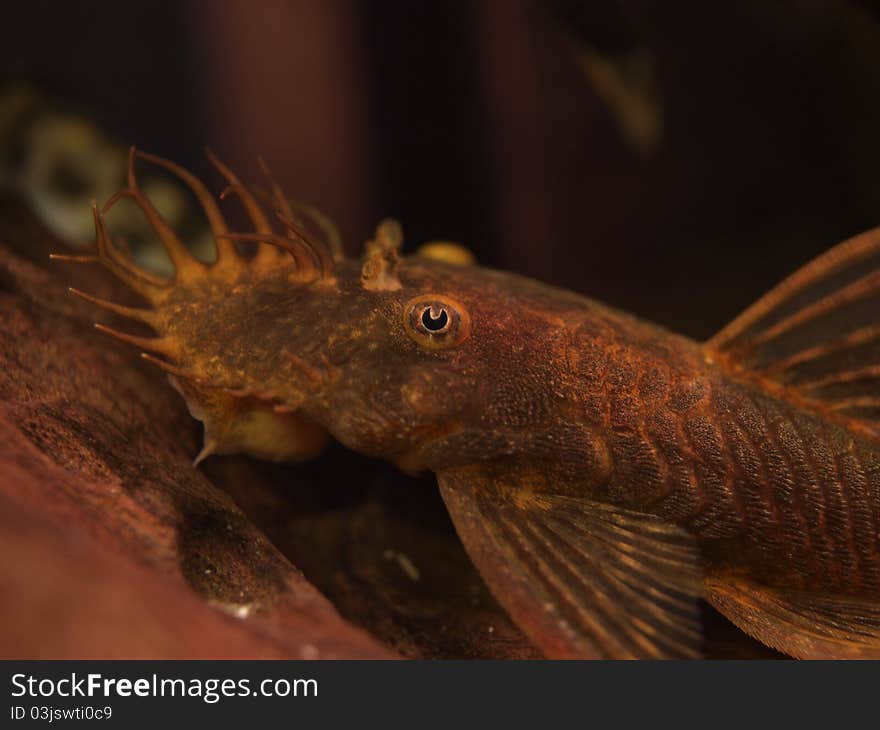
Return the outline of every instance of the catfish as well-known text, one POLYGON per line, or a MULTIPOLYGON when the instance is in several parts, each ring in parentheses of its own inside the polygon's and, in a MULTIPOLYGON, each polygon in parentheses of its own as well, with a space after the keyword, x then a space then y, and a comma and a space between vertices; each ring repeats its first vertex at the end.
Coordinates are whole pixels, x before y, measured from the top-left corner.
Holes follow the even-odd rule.
POLYGON ((509 273, 475 266, 452 245, 431 245, 404 257, 400 225, 383 220, 360 259, 346 258, 332 225, 312 209, 290 203, 266 170, 275 216, 216 156, 209 157, 249 217, 253 231, 234 234, 204 183, 170 161, 131 149, 127 186, 94 212, 96 254, 55 258, 101 264, 146 301, 141 309, 73 292, 98 306, 150 327, 155 338, 95 327, 142 350, 144 358, 165 370, 206 432, 197 463, 211 454, 245 453, 261 459, 296 462, 316 457, 330 437, 357 452, 390 461, 409 473, 432 470, 465 549, 498 601, 545 656, 552 658, 694 658, 702 655, 701 598, 745 632, 773 648, 797 658, 879 658, 880 638, 880 228, 841 243, 785 280, 707 342, 697 342, 570 292, 509 273), (216 260, 207 263, 195 258, 137 185, 134 160, 139 156, 181 177, 203 208, 216 245, 216 260), (121 197, 138 204, 176 267, 167 279, 140 269, 107 232, 104 216, 121 197))

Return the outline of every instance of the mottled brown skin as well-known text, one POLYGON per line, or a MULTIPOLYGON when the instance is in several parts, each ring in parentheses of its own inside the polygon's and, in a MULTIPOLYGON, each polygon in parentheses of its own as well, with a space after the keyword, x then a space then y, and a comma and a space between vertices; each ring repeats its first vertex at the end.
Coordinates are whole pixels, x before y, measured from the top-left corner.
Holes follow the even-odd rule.
POLYGON ((650 513, 684 526, 698 537, 708 565, 750 572, 763 581, 805 589, 877 596, 880 578, 877 545, 880 486, 880 450, 876 440, 856 435, 839 420, 781 392, 772 397, 767 390, 715 363, 700 344, 608 314, 590 319, 591 334, 580 340, 578 370, 586 419, 606 438, 615 468, 596 496, 600 499, 650 513))
MULTIPOLYGON (((877 597, 880 590, 877 544, 880 485, 880 443, 846 419, 744 370, 709 348, 582 297, 511 274, 419 255, 398 259, 399 231, 385 224, 360 262, 334 254, 332 264, 309 258, 307 246, 278 251, 262 244, 254 262, 242 260, 227 241, 215 265, 203 265, 177 251, 177 280, 135 285, 154 305, 148 314, 120 311, 147 322, 161 337, 133 342, 158 354, 195 414, 206 423, 206 453, 241 451, 265 458, 309 458, 318 452, 324 432, 355 451, 392 461, 407 471, 473 475, 491 483, 517 485, 512 500, 525 509, 543 509, 540 495, 557 495, 614 506, 663 518, 696 538, 705 576, 745 575, 764 585, 840 595, 877 597), (439 302, 430 317, 460 317, 446 339, 414 330, 422 302, 439 302)), ((125 265, 101 240, 101 218, 98 214, 100 259, 111 268, 125 265)), ((248 205, 247 191, 235 189, 248 205)))

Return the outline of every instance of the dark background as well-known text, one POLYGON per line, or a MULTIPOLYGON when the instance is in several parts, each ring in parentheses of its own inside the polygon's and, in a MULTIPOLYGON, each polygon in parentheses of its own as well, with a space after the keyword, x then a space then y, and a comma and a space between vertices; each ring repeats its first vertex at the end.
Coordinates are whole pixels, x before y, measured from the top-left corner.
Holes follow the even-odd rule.
POLYGON ((428 3, 339 0, 188 0, 184 2, 56 2, 45 0, 7 6, 0 32, 0 68, 5 78, 33 80, 88 112, 117 139, 177 159, 216 182, 200 153, 208 143, 249 178, 256 177, 256 154, 264 154, 291 195, 316 202, 338 221, 353 253, 385 214, 401 218, 410 248, 431 237, 461 240, 486 264, 519 271, 585 293, 697 337, 707 337, 774 282, 831 244, 880 222, 880 22, 869 4, 839 0, 714 3, 632 0, 552 3, 521 0, 428 3), (665 120, 661 139, 650 153, 628 144, 615 117, 580 71, 558 18, 604 53, 639 47, 651 55, 665 120))

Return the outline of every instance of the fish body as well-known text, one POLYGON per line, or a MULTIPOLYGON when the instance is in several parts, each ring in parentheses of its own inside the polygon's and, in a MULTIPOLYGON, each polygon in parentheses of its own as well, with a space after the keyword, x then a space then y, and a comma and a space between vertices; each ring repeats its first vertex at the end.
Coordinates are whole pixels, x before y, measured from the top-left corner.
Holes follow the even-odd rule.
POLYGON ((329 436, 362 453, 388 460, 411 472, 432 469, 465 547, 496 597, 539 648, 550 657, 688 657, 700 654, 699 598, 705 598, 745 631, 776 648, 802 658, 880 656, 880 563, 877 552, 880 467, 876 381, 878 368, 876 279, 880 234, 870 233, 842 244, 785 282, 707 343, 697 343, 578 295, 512 274, 465 264, 466 256, 400 255, 402 233, 394 222, 383 222, 360 261, 304 233, 302 223, 273 183, 282 229, 279 233, 245 186, 219 160, 214 162, 251 217, 253 232, 233 235, 203 185, 171 162, 144 156, 181 176, 203 204, 217 244, 217 260, 209 265, 194 259, 136 186, 133 152, 125 195, 143 208, 177 267, 173 281, 145 275, 113 245, 97 207, 98 260, 147 300, 151 307, 139 310, 84 296, 100 306, 150 326, 159 336, 150 339, 101 328, 148 352, 146 356, 166 371, 206 430, 203 454, 241 452, 286 462, 313 458, 329 436), (244 256, 235 241, 258 244, 253 257, 244 256))

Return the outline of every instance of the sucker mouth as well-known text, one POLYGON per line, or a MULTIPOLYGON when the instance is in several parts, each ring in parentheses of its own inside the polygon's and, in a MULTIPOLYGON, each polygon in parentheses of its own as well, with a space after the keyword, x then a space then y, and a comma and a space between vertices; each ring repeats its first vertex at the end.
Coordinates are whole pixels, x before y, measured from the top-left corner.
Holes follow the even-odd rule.
POLYGON ((195 466, 212 454, 245 453, 258 458, 270 461, 301 462, 310 460, 321 453, 330 435, 326 428, 301 411, 305 395, 295 404, 278 402, 266 394, 248 388, 238 389, 221 388, 200 390, 172 376, 170 381, 182 396, 192 416, 204 424, 204 445, 194 462, 195 466))

